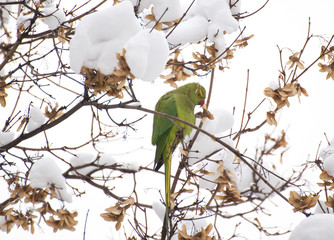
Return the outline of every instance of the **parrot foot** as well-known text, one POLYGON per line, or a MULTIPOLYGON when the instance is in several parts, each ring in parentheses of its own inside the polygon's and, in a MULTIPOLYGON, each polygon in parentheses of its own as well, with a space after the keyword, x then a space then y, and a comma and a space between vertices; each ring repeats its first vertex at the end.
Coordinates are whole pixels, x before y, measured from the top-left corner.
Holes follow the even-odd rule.
POLYGON ((184 139, 183 129, 179 131, 176 133, 176 138, 180 140, 184 139))

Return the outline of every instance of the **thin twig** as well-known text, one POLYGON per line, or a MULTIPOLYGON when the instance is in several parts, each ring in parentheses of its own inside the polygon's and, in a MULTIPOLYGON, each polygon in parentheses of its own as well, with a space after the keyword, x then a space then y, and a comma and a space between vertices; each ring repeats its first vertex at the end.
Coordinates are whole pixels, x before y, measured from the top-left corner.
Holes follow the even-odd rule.
POLYGON ((86 236, 86 230, 88 218, 89 213, 89 209, 88 208, 86 215, 84 227, 83 238, 83 240, 85 240, 86 236))
MULTIPOLYGON (((244 103, 242 115, 240 126, 240 128, 239 132, 241 132, 241 131, 243 127, 243 123, 245 115, 246 107, 248 93, 249 77, 249 68, 247 71, 247 76, 246 87, 245 92, 244 103)), ((241 134, 240 136, 240 133, 238 138, 237 137, 237 141, 235 147, 236 149, 239 143, 241 134)))

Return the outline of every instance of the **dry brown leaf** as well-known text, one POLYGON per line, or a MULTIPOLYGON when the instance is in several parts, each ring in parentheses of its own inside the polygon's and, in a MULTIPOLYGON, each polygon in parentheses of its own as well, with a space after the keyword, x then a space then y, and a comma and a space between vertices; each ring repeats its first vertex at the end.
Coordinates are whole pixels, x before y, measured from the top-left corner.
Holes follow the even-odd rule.
POLYGON ((243 48, 247 46, 248 46, 248 40, 249 40, 254 37, 253 33, 252 35, 245 37, 241 39, 235 41, 236 44, 235 47, 243 48))
POLYGON ((203 117, 206 117, 210 119, 210 120, 214 120, 214 117, 208 109, 207 108, 205 103, 202 107, 203 109, 203 117))
POLYGON ((250 39, 254 37, 254 34, 250 34, 252 35, 245 37, 241 39, 236 40, 235 43, 239 43, 237 44, 244 42, 244 41, 248 41, 250 39))
POLYGON ((189 152, 185 151, 181 146, 179 149, 179 150, 181 154, 187 157, 189 156, 189 152))
POLYGON ((319 195, 314 196, 310 195, 303 195, 305 196, 300 195, 296 192, 295 191, 291 191, 290 194, 289 203, 294 207, 293 211, 295 212, 299 211, 302 212, 313 207, 314 207, 318 200, 319 196, 319 195))
POLYGON ((130 198, 125 200, 117 202, 115 205, 106 209, 106 213, 103 213, 99 215, 106 221, 111 221, 116 222, 115 229, 118 231, 120 229, 122 221, 124 220, 126 210, 131 207, 134 203, 135 201, 133 197, 130 198))
POLYGON ((153 14, 149 14, 145 16, 145 20, 146 19, 150 21, 154 21, 155 23, 156 20, 154 15, 153 14))
POLYGON ((277 122, 275 118, 275 113, 274 111, 271 111, 267 112, 267 119, 266 117, 267 122, 269 125, 273 125, 277 126, 277 122))
POLYGON ((320 175, 320 179, 324 181, 324 182, 328 182, 333 181, 334 178, 331 176, 325 171, 323 171, 320 175))
POLYGON ((123 90, 129 88, 125 85, 127 78, 135 79, 135 76, 131 72, 126 62, 125 55, 126 51, 124 48, 121 53, 116 53, 116 57, 118 60, 118 67, 114 69, 113 74, 109 75, 105 75, 98 71, 94 69, 90 69, 86 67, 82 67, 81 72, 85 77, 85 84, 89 89, 93 90, 94 95, 100 94, 106 92, 108 96, 113 96, 121 99, 124 97, 123 90))
POLYGON ((61 116, 63 115, 63 109, 59 109, 58 107, 58 103, 56 101, 55 107, 51 107, 50 105, 50 109, 49 111, 49 106, 47 106, 45 107, 45 111, 44 115, 48 118, 49 118, 50 121, 54 121, 55 120, 61 116))
POLYGON ((316 183, 321 187, 326 187, 330 190, 334 189, 334 177, 330 176, 326 171, 323 171, 320 175, 320 179, 324 182, 322 183, 316 183))
POLYGON ((330 78, 332 78, 333 81, 334 79, 334 61, 332 61, 328 64, 317 63, 320 68, 319 72, 323 72, 327 73, 326 80, 330 78))
POLYGON ((289 69, 290 69, 295 66, 296 66, 300 69, 303 70, 304 68, 303 64, 304 62, 300 60, 299 55, 301 54, 298 52, 294 53, 293 55, 289 56, 289 62, 288 60, 287 65, 290 65, 289 69))
POLYGON ((190 69, 185 67, 185 62, 182 60, 178 60, 178 57, 180 52, 175 50, 173 59, 169 59, 167 64, 165 68, 171 72, 166 75, 161 75, 160 77, 167 80, 163 83, 169 83, 172 87, 177 88, 176 82, 179 81, 183 81, 185 80, 193 74, 190 75, 189 72, 193 71, 191 70, 190 69))
POLYGON ((214 176, 215 174, 215 172, 210 172, 204 169, 200 169, 202 170, 199 170, 199 172, 205 175, 210 176, 214 176))
POLYGON ((274 90, 272 88, 268 87, 264 89, 264 95, 273 99, 277 105, 277 109, 279 109, 285 106, 289 107, 290 105, 289 101, 288 100, 289 97, 292 97, 297 95, 299 100, 301 100, 299 98, 301 95, 308 96, 306 89, 302 88, 300 84, 296 82, 292 83, 289 83, 284 86, 274 90))
POLYGON ((7 89, 5 88, 10 88, 11 86, 6 84, 5 80, 0 80, 0 104, 2 107, 6 107, 6 98, 8 95, 5 90, 7 89))
POLYGON ((326 200, 325 205, 331 208, 332 208, 333 212, 334 210, 334 195, 333 197, 329 196, 327 202, 326 200))
POLYGON ((65 29, 63 27, 59 27, 58 29, 58 33, 57 37, 59 41, 63 44, 65 44, 67 42, 65 33, 65 29))
POLYGON ((181 229, 178 230, 178 240, 215 240, 215 239, 214 235, 213 237, 209 236, 210 233, 213 228, 213 226, 214 225, 210 224, 204 229, 205 228, 201 228, 201 231, 193 235, 189 235, 187 232, 186 226, 183 224, 181 229))
POLYGON ((58 209, 56 213, 53 215, 57 216, 57 219, 56 219, 52 216, 50 216, 48 220, 45 221, 47 225, 51 226, 52 227, 54 232, 56 232, 59 230, 65 229, 73 231, 75 231, 75 230, 74 226, 79 222, 74 219, 79 214, 76 212, 70 213, 68 210, 64 209, 58 209))
POLYGON ((258 218, 257 217, 253 219, 258 223, 258 225, 261 227, 262 226, 258 218))
POLYGON ((234 188, 235 187, 231 187, 228 185, 224 185, 226 186, 222 187, 221 192, 224 194, 222 195, 218 195, 218 194, 214 196, 214 200, 215 199, 222 202, 221 203, 222 205, 227 203, 234 202, 244 202, 244 201, 240 196, 240 191, 234 188))

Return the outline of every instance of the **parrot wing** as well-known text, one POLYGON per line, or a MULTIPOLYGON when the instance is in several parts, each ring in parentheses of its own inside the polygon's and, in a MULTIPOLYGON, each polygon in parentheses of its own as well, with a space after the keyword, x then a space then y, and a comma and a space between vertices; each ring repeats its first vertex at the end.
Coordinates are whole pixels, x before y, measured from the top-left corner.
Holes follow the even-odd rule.
MULTIPOLYGON (((155 115, 153 125, 152 144, 157 146, 155 158, 155 165, 154 169, 157 170, 164 164, 164 160, 162 156, 164 149, 167 143, 170 139, 169 135, 174 125, 169 119, 159 115, 155 115)), ((155 110, 158 112, 165 113, 169 115, 177 117, 177 108, 175 98, 172 94, 166 94, 160 99, 156 105, 155 110)))

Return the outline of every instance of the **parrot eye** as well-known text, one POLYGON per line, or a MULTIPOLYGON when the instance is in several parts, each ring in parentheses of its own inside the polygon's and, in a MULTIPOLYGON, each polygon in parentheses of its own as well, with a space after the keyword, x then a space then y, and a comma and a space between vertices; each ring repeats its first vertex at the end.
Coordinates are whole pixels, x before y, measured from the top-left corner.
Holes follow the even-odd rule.
POLYGON ((195 94, 196 92, 198 97, 202 97, 202 94, 200 90, 198 89, 196 89, 195 94))

